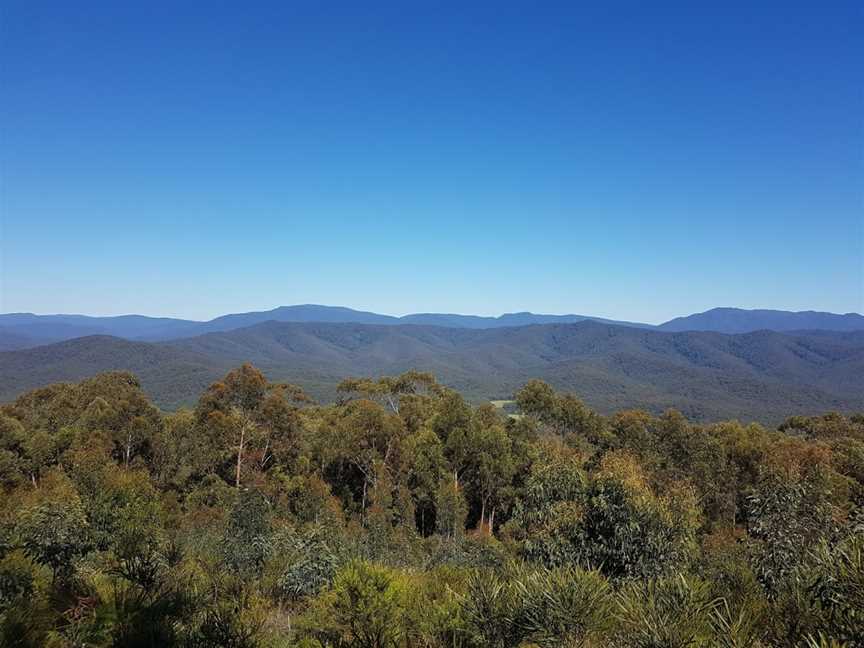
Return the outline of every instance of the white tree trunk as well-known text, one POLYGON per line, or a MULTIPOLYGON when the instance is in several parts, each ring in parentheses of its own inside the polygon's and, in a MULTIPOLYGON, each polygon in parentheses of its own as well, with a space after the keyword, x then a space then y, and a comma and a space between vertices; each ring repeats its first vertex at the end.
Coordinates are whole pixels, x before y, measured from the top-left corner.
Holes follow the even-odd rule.
POLYGON ((245 441, 246 427, 245 421, 241 426, 241 427, 237 456, 235 487, 239 488, 241 484, 241 470, 243 455, 245 441))

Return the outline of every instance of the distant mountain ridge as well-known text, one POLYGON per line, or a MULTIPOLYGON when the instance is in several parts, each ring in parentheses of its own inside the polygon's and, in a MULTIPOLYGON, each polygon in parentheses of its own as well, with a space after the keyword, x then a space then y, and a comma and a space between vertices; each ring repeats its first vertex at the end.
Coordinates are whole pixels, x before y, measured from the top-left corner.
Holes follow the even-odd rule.
POLYGON ((817 330, 847 331, 864 330, 864 316, 857 313, 838 314, 814 311, 786 311, 762 309, 751 310, 723 307, 684 317, 679 317, 662 324, 658 328, 665 331, 713 331, 725 333, 745 333, 759 330, 786 331, 817 330))
POLYGON ((653 325, 642 323, 615 320, 591 316, 571 314, 559 315, 537 314, 529 312, 520 312, 516 313, 506 313, 496 317, 452 314, 425 313, 406 315, 398 319, 400 323, 461 328, 474 328, 478 329, 510 327, 515 327, 539 324, 551 324, 556 323, 563 324, 590 321, 641 328, 654 328, 653 325))
POLYGON ((40 315, 29 313, 0 314, 0 341, 6 335, 23 335, 45 344, 90 335, 111 335, 128 339, 171 339, 189 333, 195 334, 194 329, 202 323, 193 321, 174 318, 133 315, 98 317, 72 314, 40 315))
POLYGON ((735 335, 706 332, 675 333, 590 322, 487 328, 312 322, 299 323, 267 321, 249 327, 157 343, 130 341, 108 336, 91 336, 25 350, 0 352, 0 402, 29 389, 57 381, 75 381, 105 370, 133 370, 159 405, 169 408, 191 404, 207 385, 221 377, 231 367, 249 361, 260 367, 273 380, 297 383, 322 402, 334 399, 337 382, 350 375, 391 375, 412 368, 433 372, 442 381, 477 401, 508 397, 528 379, 540 377, 560 389, 572 390, 601 412, 640 407, 656 413, 673 406, 696 420, 735 418, 775 423, 790 414, 864 410, 864 395, 859 384, 864 371, 864 332, 779 333, 766 331, 735 335))
POLYGON ((842 315, 809 311, 801 312, 720 308, 671 320, 659 326, 576 314, 552 315, 527 312, 507 313, 497 317, 440 313, 417 313, 398 317, 342 307, 307 304, 281 307, 270 310, 224 315, 205 322, 175 318, 134 315, 95 317, 80 315, 36 315, 29 313, 0 314, 0 351, 22 349, 90 335, 109 335, 130 340, 155 342, 192 337, 208 333, 230 331, 269 321, 308 323, 314 322, 383 325, 411 324, 457 328, 482 329, 590 321, 636 328, 669 331, 699 330, 726 333, 742 333, 765 329, 777 331, 812 330, 836 330, 841 331, 864 330, 864 316, 854 313, 842 315))
POLYGON ((638 327, 651 328, 648 324, 618 321, 582 315, 547 315, 524 312, 507 314, 497 317, 451 314, 421 313, 399 317, 351 309, 346 307, 305 304, 278 307, 268 311, 257 311, 224 315, 208 321, 198 321, 173 318, 136 315, 97 317, 81 315, 37 315, 30 313, 0 314, 0 350, 21 349, 91 335, 109 335, 130 340, 151 341, 162 341, 242 328, 269 321, 297 322, 354 323, 384 325, 412 324, 467 328, 489 328, 550 323, 571 323, 589 320, 638 327))

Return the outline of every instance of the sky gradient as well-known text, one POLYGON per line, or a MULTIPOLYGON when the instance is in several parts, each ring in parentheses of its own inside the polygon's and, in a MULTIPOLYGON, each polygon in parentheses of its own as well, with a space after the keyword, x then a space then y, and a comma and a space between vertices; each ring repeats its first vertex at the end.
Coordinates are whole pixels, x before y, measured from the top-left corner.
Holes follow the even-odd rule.
POLYGON ((497 314, 510 311, 574 313, 653 322, 718 306, 864 312, 864 9, 862 3, 595 3, 368 3, 274 2, 226 3, 10 2, 0 10, 0 312, 172 315, 198 319, 295 303, 336 304, 398 315, 421 311, 497 314))

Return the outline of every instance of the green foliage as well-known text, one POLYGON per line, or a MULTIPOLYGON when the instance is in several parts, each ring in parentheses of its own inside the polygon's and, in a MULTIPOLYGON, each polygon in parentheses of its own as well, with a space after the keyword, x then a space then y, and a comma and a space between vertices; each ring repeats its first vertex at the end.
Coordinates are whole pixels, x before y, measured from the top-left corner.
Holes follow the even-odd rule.
POLYGON ((386 568, 363 562, 351 562, 341 570, 334 581, 332 593, 327 597, 327 608, 332 617, 328 631, 345 644, 359 648, 389 648, 397 646, 406 633, 404 608, 407 598, 406 585, 386 568))
POLYGON ((542 646, 583 646, 600 637, 613 627, 613 596, 610 584, 599 571, 587 571, 577 568, 562 568, 553 570, 540 570, 526 573, 515 580, 515 586, 519 607, 516 624, 532 642, 542 646))
POLYGON ((717 648, 757 648, 762 645, 763 639, 767 633, 765 608, 758 599, 749 601, 744 605, 733 609, 728 600, 720 599, 712 613, 711 624, 717 648))
POLYGON ((209 648, 215 646, 227 648, 257 648, 262 645, 264 634, 264 613, 261 600, 248 592, 240 590, 224 592, 203 609, 201 613, 195 621, 195 625, 187 631, 184 645, 188 648, 209 648))
POLYGON ((832 506, 830 500, 830 485, 823 470, 815 469, 804 476, 784 474, 773 471, 766 471, 748 498, 747 514, 749 534, 758 541, 756 563, 757 574, 769 592, 773 594, 779 590, 783 582, 803 561, 809 548, 822 538, 831 536, 835 526, 832 506))
POLYGON ((539 561, 549 566, 576 565, 599 568, 612 579, 642 578, 656 576, 686 564, 694 551, 694 535, 696 530, 695 501, 686 490, 678 491, 674 500, 657 497, 648 486, 639 466, 630 456, 611 453, 604 458, 599 472, 589 478, 579 466, 576 457, 539 466, 527 482, 527 497, 514 516, 511 532, 522 540, 522 551, 526 558, 539 561))
POLYGON ((560 436, 575 435, 583 437, 594 443, 601 442, 605 437, 605 425, 601 418, 586 407, 582 401, 572 394, 557 394, 548 383, 535 379, 530 381, 516 393, 515 400, 522 413, 536 418, 560 436))
POLYGON ((686 648, 712 645, 711 619, 719 602, 710 598, 708 583, 678 575, 661 579, 632 582, 618 593, 616 617, 619 623, 617 632, 618 644, 628 648, 686 648))
POLYGON ((526 636, 526 631, 516 623, 517 602, 514 584, 506 575, 500 575, 490 570, 474 571, 468 578, 461 604, 461 610, 469 637, 472 645, 494 648, 514 648, 520 644, 526 636))
POLYGON ((424 373, 346 380, 342 402, 315 407, 297 387, 270 383, 252 366, 243 366, 205 390, 195 410, 163 415, 148 402, 134 376, 117 372, 76 384, 45 387, 0 410, 0 645, 45 647, 310 648, 574 648, 781 648, 861 646, 864 603, 864 450, 860 417, 825 416, 789 419, 780 432, 730 421, 702 427, 673 410, 661 416, 632 411, 601 418, 576 398, 534 381, 517 395, 525 416, 509 418, 491 406, 472 407, 458 392, 442 387, 424 373))
POLYGON ((23 511, 16 530, 25 553, 34 561, 51 569, 55 579, 59 577, 65 579, 72 575, 74 559, 85 554, 89 547, 86 540, 88 523, 84 510, 79 500, 74 495, 72 500, 64 501, 49 499, 23 511))
MULTIPOLYGON (((413 434, 406 441, 406 452, 412 459, 409 469, 408 485, 414 502, 418 528, 425 535, 433 530, 438 508, 438 488, 448 469, 441 440, 433 431, 426 429, 413 434)), ((448 526, 452 529, 455 523, 451 521, 448 526)), ((460 524, 464 525, 464 518, 460 524)))
POLYGON ((436 517, 438 533, 450 538, 459 538, 463 534, 467 512, 467 504, 461 489, 456 481, 445 477, 440 483, 435 493, 436 517))
POLYGON ((229 516, 222 540, 222 552, 225 563, 232 570, 249 575, 259 574, 271 550, 271 541, 272 531, 270 523, 270 506, 262 493, 252 490, 243 490, 236 499, 229 516))
POLYGON ((281 595, 289 599, 297 600, 317 594, 331 584, 342 559, 336 538, 324 528, 314 527, 301 532, 292 532, 276 541, 274 550, 282 557, 282 566, 276 585, 281 595))
POLYGON ((29 564, 19 555, 12 554, 0 560, 0 610, 4 611, 30 597, 34 587, 34 576, 29 564))
POLYGON ((613 592, 609 583, 598 571, 585 571, 578 568, 546 569, 511 564, 503 570, 475 570, 468 578, 460 605, 466 631, 473 645, 481 646, 516 647, 526 643, 542 646, 588 646, 613 628, 614 603, 613 592))
POLYGON ((823 541, 812 553, 810 559, 802 569, 801 581, 807 584, 806 592, 814 607, 818 609, 818 632, 829 633, 837 639, 857 645, 864 641, 864 536, 857 534, 833 546, 823 541))

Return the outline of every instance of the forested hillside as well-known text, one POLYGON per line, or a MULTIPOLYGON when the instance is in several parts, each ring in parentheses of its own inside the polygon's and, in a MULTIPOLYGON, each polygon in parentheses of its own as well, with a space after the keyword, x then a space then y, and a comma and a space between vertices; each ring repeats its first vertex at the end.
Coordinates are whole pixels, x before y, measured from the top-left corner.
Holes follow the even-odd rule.
POLYGON ((305 304, 279 307, 270 310, 228 314, 205 321, 135 315, 96 317, 80 315, 37 315, 30 313, 0 313, 0 350, 18 350, 90 335, 108 335, 136 341, 164 341, 198 336, 211 333, 232 331, 269 322, 387 325, 412 325, 477 329, 517 327, 538 324, 570 324, 588 321, 635 328, 664 330, 672 332, 693 331, 711 331, 725 333, 744 333, 762 330, 785 331, 817 330, 836 331, 864 331, 864 316, 856 313, 838 314, 811 311, 801 312, 720 308, 673 319, 658 326, 642 323, 575 314, 551 315, 527 312, 507 313, 496 317, 445 313, 416 313, 398 317, 342 307, 305 304))
POLYGON ((673 410, 659 416, 632 410, 601 417, 572 394, 557 392, 541 381, 529 381, 516 392, 516 414, 508 415, 489 404, 474 406, 429 374, 413 371, 393 377, 345 379, 334 404, 318 405, 298 386, 270 382, 252 365, 242 365, 207 387, 190 409, 164 414, 151 403, 133 374, 110 372, 76 384, 54 384, 26 393, 0 411, 0 647, 432 648, 605 647, 627 648, 804 647, 864 647, 864 415, 822 414, 787 418, 776 430, 729 421, 699 426, 673 410))
POLYGON ((638 327, 654 328, 646 324, 623 322, 581 315, 548 315, 525 312, 504 314, 498 317, 452 314, 426 313, 411 314, 399 317, 335 306, 306 304, 278 307, 270 310, 227 314, 205 321, 135 315, 96 317, 80 315, 37 315, 30 313, 12 313, 0 314, 0 350, 18 350, 90 335, 109 335, 137 341, 161 341, 198 336, 208 333, 231 331, 271 321, 301 323, 345 323, 387 325, 410 324, 464 328, 494 328, 552 323, 571 323, 589 320, 638 327))
POLYGON ((813 311, 803 311, 795 312, 765 309, 748 310, 735 308, 714 308, 706 312, 675 318, 658 326, 661 330, 674 331, 711 331, 727 333, 743 333, 761 330, 786 331, 817 330, 850 331, 864 331, 864 316, 858 313, 839 314, 813 311))
POLYGON ((272 380, 296 383, 321 402, 332 402, 337 396, 337 385, 344 376, 395 374, 411 369, 429 371, 473 402, 508 398, 530 378, 540 377, 559 389, 577 391, 592 408, 607 414, 624 408, 641 408, 658 414, 671 406, 702 422, 731 418, 777 425, 788 415, 831 410, 851 412, 864 409, 864 332, 816 332, 785 334, 763 331, 739 335, 698 332, 671 333, 591 322, 484 329, 399 325, 267 322, 250 327, 157 344, 94 336, 26 350, 0 353, 0 400, 11 400, 26 390, 52 382, 80 380, 105 370, 131 370, 157 405, 169 409, 193 404, 202 390, 233 366, 252 361, 272 380))

